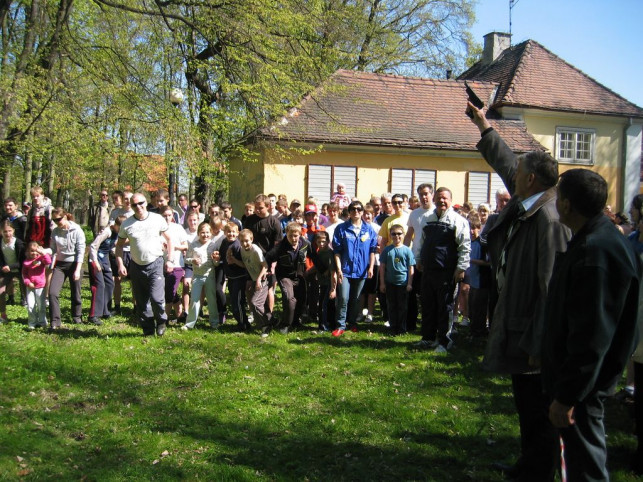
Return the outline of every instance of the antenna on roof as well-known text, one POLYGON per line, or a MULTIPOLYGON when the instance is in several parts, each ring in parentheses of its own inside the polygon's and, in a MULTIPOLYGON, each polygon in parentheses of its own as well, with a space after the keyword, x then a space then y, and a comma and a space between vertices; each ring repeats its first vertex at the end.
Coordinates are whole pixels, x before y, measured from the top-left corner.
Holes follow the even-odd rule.
POLYGON ((509 0, 509 21, 510 47, 511 45, 512 23, 512 10, 514 7, 520 0, 509 0))

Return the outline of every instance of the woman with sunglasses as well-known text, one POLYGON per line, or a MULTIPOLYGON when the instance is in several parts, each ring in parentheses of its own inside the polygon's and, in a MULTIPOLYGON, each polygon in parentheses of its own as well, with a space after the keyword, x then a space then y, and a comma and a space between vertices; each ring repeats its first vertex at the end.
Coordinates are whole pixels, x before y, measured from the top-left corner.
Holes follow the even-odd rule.
POLYGON ((348 324, 352 332, 357 332, 356 320, 359 309, 359 298, 365 279, 373 277, 374 263, 378 237, 371 225, 362 221, 362 214, 364 207, 360 201, 353 201, 348 206, 349 219, 335 228, 333 239, 333 247, 338 273, 337 300, 337 320, 338 328, 332 332, 332 336, 339 337, 344 333, 348 324))
POLYGON ((53 267, 49 291, 49 302, 51 325, 52 331, 61 328, 61 315, 59 297, 65 279, 69 277, 71 296, 72 322, 78 324, 82 323, 82 303, 81 296, 82 266, 86 241, 84 233, 80 226, 72 221, 73 217, 62 208, 54 208, 50 214, 55 227, 52 231, 50 245, 52 251, 53 267))

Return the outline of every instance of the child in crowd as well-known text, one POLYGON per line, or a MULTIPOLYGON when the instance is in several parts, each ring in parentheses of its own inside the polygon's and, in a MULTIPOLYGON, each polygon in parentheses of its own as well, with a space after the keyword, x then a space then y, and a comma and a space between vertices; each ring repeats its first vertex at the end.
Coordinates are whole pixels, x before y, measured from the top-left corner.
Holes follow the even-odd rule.
POLYGON ((268 306, 267 300, 269 288, 267 280, 267 264, 260 247, 254 244, 253 245, 254 235, 249 229, 243 229, 239 234, 239 238, 242 249, 241 251, 242 263, 248 272, 250 279, 246 285, 246 294, 256 325, 262 328, 262 337, 267 337, 272 329, 272 314, 268 306))
POLYGON ((340 211, 347 207, 351 203, 351 199, 346 192, 346 187, 344 183, 337 183, 337 192, 333 193, 332 198, 331 196, 330 202, 335 202, 339 207, 340 211))
MULTIPOLYGON (((184 274, 182 292, 182 311, 178 318, 178 322, 185 324, 189 310, 189 305, 190 293, 193 275, 192 265, 186 260, 184 255, 184 274)), ((200 216, 198 212, 194 211, 190 211, 186 216, 185 222, 187 226, 185 229, 188 247, 198 236, 198 229, 200 216)))
POLYGON ((114 281, 110 258, 110 253, 114 247, 118 237, 120 226, 126 218, 125 216, 120 216, 115 219, 114 224, 103 229, 96 237, 90 245, 88 264, 91 291, 90 320, 94 325, 102 325, 101 318, 109 318, 111 314, 108 307, 113 294, 114 286, 114 281))
POLYGON ((174 317, 179 318, 181 309, 181 299, 178 294, 178 288, 185 274, 184 267, 184 255, 188 248, 187 235, 184 228, 179 223, 175 222, 175 211, 169 206, 160 207, 160 213, 168 224, 168 228, 167 232, 170 237, 172 246, 172 253, 165 252, 164 256, 166 260, 171 262, 173 267, 171 271, 164 270, 165 282, 165 298, 166 302, 165 309, 168 319, 172 319, 172 313, 174 313, 174 317))
POLYGON ((254 203, 250 202, 244 205, 244 213, 241 219, 241 223, 245 226, 245 222, 247 218, 248 218, 254 214, 254 203))
POLYGON ((50 265, 52 260, 50 255, 35 241, 30 241, 27 247, 27 257, 22 266, 22 276, 27 295, 28 321, 28 326, 31 330, 38 326, 43 327, 47 327, 46 309, 46 295, 45 291, 46 279, 46 269, 50 265))
POLYGON ((324 231, 320 231, 315 234, 314 241, 316 250, 312 257, 320 292, 319 297, 319 305, 318 318, 319 322, 318 329, 325 332, 329 331, 335 328, 335 304, 337 280, 337 267, 333 252, 330 248, 330 239, 328 233, 324 231))
POLYGON ((305 225, 304 214, 302 210, 298 209, 292 212, 292 222, 296 222, 298 224, 303 228, 305 225))
POLYGON ((380 289, 386 296, 390 327, 393 335, 401 335, 407 333, 406 324, 408 301, 408 296, 412 289, 412 281, 414 272, 415 260, 411 249, 403 244, 404 234, 404 227, 394 223, 388 230, 393 243, 385 247, 380 257, 380 289))
POLYGON ((470 216, 469 220, 471 241, 470 266, 467 270, 470 284, 469 299, 470 330, 473 337, 484 337, 487 333, 487 314, 489 291, 491 280, 490 264, 486 259, 486 255, 479 236, 481 231, 481 224, 479 216, 470 216))
MULTIPOLYGON (((319 292, 319 285, 314 272, 308 271, 306 275, 307 285, 307 305, 308 321, 318 322, 319 292)), ((302 234, 312 245, 316 233, 320 231, 325 231, 325 228, 319 222, 317 206, 313 204, 307 204, 305 207, 305 225, 302 230, 302 234)), ((307 262, 307 268, 312 268, 313 264, 310 258, 307 262)), ((313 245, 312 250, 316 249, 313 245)))
POLYGON ((6 294, 7 286, 15 279, 20 279, 20 267, 24 259, 24 245, 23 241, 15 237, 15 230, 10 221, 7 220, 2 223, 2 237, 0 253, 0 323, 7 321, 6 306, 6 294))
MULTIPOLYGON (((360 304, 363 308, 361 313, 358 317, 358 321, 364 321, 368 323, 373 321, 375 306, 375 302, 377 297, 379 285, 379 271, 380 261, 379 253, 375 256, 373 277, 366 279, 360 298, 360 304)), ((366 203, 362 217, 363 221, 372 227, 375 233, 379 233, 380 227, 374 220, 374 208, 370 203, 366 203)), ((380 249, 381 239, 378 234, 378 250, 380 249)))
POLYGON ((204 289, 205 291, 209 309, 209 320, 211 328, 216 328, 219 323, 219 318, 216 301, 216 287, 213 279, 209 276, 215 265, 219 264, 219 252, 215 250, 215 245, 211 242, 212 236, 212 232, 210 224, 203 222, 198 226, 198 237, 189 245, 186 257, 187 261, 190 262, 193 268, 193 277, 190 301, 190 306, 186 323, 180 329, 185 330, 193 328, 196 324, 199 315, 201 304, 201 293, 204 289))
POLYGON ((270 265, 275 262, 275 274, 282 293, 283 317, 280 330, 281 334, 287 334, 290 329, 301 324, 300 318, 306 303, 306 282, 304 275, 306 268, 306 259, 310 252, 310 243, 302 234, 302 227, 293 221, 286 226, 286 237, 281 241, 265 255, 266 263, 270 265))
MULTIPOLYGON (((210 276, 211 277, 216 289, 216 296, 217 308, 219 315, 219 320, 220 324, 225 324, 226 300, 224 288, 225 278, 223 268, 223 266, 219 264, 211 271, 210 276)), ((210 225, 212 229, 212 237, 211 242, 213 243, 215 251, 219 251, 221 245, 225 237, 223 227, 227 222, 221 217, 214 218, 210 218, 210 225)))
POLYGON ((238 238, 239 234, 239 227, 233 222, 228 222, 224 227, 225 238, 219 250, 224 272, 227 279, 229 295, 229 303, 231 307, 232 313, 241 331, 248 331, 251 329, 246 311, 246 298, 245 291, 246 283, 249 278, 248 272, 243 264, 241 256, 241 245, 238 238))

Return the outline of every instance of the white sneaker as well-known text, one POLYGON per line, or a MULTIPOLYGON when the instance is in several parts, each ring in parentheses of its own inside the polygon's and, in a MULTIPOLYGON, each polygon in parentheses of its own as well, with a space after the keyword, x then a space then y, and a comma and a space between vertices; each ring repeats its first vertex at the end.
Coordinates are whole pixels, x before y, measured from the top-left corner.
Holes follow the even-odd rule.
POLYGON ((180 329, 183 331, 188 331, 189 329, 190 328, 186 325, 182 325, 180 329))
POLYGON ((373 321, 373 316, 369 314, 368 314, 365 319, 366 322, 368 323, 372 323, 373 321))
POLYGON ((390 324, 387 320, 384 324, 385 327, 390 327, 390 324))
POLYGON ((442 345, 438 345, 435 349, 434 352, 437 353, 446 353, 448 352, 447 348, 442 345))

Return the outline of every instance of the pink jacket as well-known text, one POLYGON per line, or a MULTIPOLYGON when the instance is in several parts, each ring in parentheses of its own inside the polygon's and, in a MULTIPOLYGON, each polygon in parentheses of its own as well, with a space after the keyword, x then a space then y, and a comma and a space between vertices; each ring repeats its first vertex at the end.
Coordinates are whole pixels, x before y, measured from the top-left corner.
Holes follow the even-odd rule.
POLYGON ((44 288, 46 281, 46 269, 51 263, 51 257, 47 254, 43 254, 34 259, 25 259, 22 269, 22 274, 25 285, 33 283, 35 288, 44 288))

